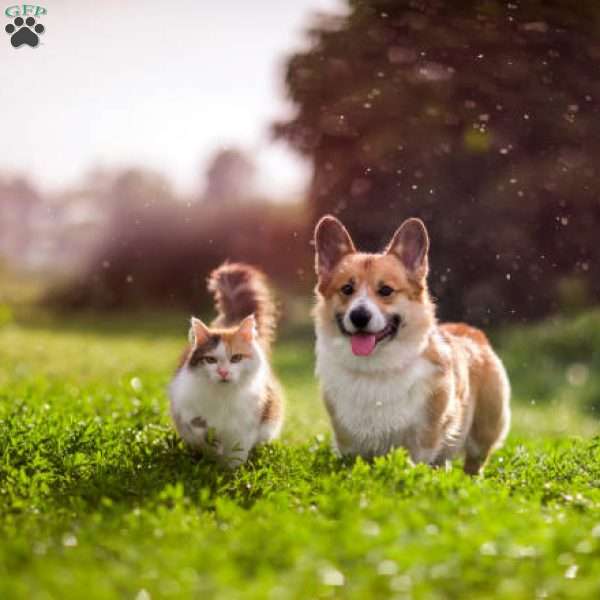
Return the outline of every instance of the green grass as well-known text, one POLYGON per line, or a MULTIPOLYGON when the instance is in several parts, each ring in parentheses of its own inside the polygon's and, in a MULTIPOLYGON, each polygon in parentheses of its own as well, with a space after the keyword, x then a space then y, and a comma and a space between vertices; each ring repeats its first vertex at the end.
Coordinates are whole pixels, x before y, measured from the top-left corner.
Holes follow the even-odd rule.
POLYGON ((288 417, 281 443, 261 449, 250 463, 232 474, 195 458, 178 441, 169 424, 165 388, 185 338, 186 318, 178 316, 87 317, 69 321, 34 320, 14 322, 7 312, 0 333, 0 598, 274 598, 595 598, 600 596, 600 452, 599 423, 593 416, 600 394, 600 312, 569 321, 548 323, 495 335, 511 374, 514 391, 514 427, 505 449, 495 455, 483 479, 469 479, 457 466, 451 472, 409 466, 402 450, 370 463, 339 460, 330 453, 327 423, 314 379, 312 344, 307 334, 284 338, 275 351, 276 367, 288 393, 288 417))

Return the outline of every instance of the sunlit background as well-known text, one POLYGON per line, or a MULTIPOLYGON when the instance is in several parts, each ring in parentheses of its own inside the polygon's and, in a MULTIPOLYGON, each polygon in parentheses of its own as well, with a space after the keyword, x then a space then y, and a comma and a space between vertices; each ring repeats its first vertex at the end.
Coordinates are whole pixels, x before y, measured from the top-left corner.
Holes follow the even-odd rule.
MULTIPOLYGON (((62 0, 46 2, 47 14, 38 18, 46 27, 38 47, 11 47, 8 33, 0 47, 0 127, 4 143, 0 163, 2 234, 0 250, 8 266, 46 276, 80 272, 78 302, 114 306, 154 300, 139 263, 148 237, 190 237, 187 250, 164 241, 152 284, 164 291, 163 275, 195 254, 207 255, 188 277, 203 280, 212 260, 228 258, 265 261, 273 243, 288 239, 287 255, 264 266, 290 287, 310 288, 309 228, 319 215, 331 211, 345 219, 365 246, 377 249, 405 216, 420 215, 433 230, 433 285, 445 316, 478 320, 527 320, 571 307, 593 304, 600 294, 600 277, 592 243, 598 220, 596 149, 599 144, 597 10, 591 3, 473 2, 457 10, 438 4, 312 0, 293 2, 159 2, 62 0), (243 208, 248 214, 235 222, 236 239, 210 221, 243 208), (253 220, 264 228, 262 252, 248 223, 253 220), (115 235, 136 250, 116 257, 115 235), (131 293, 112 291, 123 279, 131 293), (523 289, 532 280, 540 287, 535 293, 523 289)), ((171 296, 192 306, 191 288, 173 283, 171 296)))
POLYGON ((179 192, 196 193, 205 183, 204 165, 219 148, 235 147, 251 154, 257 166, 256 187, 262 194, 277 199, 287 199, 303 192, 308 180, 308 165, 283 144, 274 144, 267 133, 272 118, 289 114, 282 81, 284 56, 305 43, 302 34, 312 13, 337 7, 335 0, 301 0, 294 2, 225 0, 219 3, 191 0, 176 2, 120 0, 50 0, 41 4, 49 11, 41 19, 46 28, 38 48, 13 48, 5 38, 0 46, 0 75, 2 79, 0 126, 5 143, 1 167, 4 172, 22 173, 47 190, 58 191, 77 184, 93 167, 116 168, 133 165, 153 169, 168 177, 179 192))

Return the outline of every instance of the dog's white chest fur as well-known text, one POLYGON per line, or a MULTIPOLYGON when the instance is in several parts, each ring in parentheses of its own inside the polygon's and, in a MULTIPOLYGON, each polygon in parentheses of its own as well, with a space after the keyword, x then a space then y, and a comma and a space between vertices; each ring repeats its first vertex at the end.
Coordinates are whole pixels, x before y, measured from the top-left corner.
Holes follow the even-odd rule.
MULTIPOLYGON (((316 368, 336 431, 344 432, 338 439, 339 450, 345 454, 359 454, 366 457, 384 454, 396 447, 410 447, 413 434, 425 425, 427 402, 432 390, 432 379, 437 367, 421 355, 403 356, 387 351, 377 352, 371 357, 355 357, 350 353, 347 340, 338 338, 334 339, 319 335, 316 346, 317 360, 316 368)), ((419 456, 413 458, 429 462, 434 456, 419 456)))

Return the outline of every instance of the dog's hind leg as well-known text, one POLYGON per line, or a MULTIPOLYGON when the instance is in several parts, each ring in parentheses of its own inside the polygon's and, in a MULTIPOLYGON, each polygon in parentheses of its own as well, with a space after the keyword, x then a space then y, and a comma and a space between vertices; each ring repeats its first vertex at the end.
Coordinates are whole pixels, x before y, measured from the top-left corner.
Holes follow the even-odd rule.
POLYGON ((508 433, 510 422, 510 384, 505 370, 499 358, 491 350, 479 374, 480 378, 472 422, 465 444, 466 453, 464 466, 464 470, 467 474, 474 475, 480 473, 486 463, 491 452, 502 445, 508 433))

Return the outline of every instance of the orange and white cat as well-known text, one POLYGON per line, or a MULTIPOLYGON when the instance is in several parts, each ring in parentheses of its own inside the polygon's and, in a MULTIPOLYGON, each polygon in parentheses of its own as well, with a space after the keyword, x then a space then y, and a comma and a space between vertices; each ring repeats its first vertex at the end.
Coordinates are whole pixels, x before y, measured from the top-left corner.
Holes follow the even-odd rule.
POLYGON ((325 216, 317 225, 315 232, 317 283, 315 307, 317 372, 334 431, 336 445, 341 453, 369 457, 384 454, 396 447, 405 447, 413 460, 439 466, 460 453, 466 454, 464 470, 472 474, 478 473, 493 450, 501 445, 508 432, 510 421, 510 386, 504 367, 482 332, 464 324, 438 324, 427 286, 429 238, 423 221, 410 218, 398 229, 385 250, 376 254, 358 252, 344 226, 333 216, 325 216))
POLYGON ((181 365, 170 385, 171 413, 176 429, 186 443, 196 449, 208 452, 231 467, 246 462, 249 453, 256 445, 277 438, 283 422, 283 401, 281 389, 270 367, 269 356, 276 320, 274 303, 262 273, 252 267, 238 263, 222 265, 209 276, 208 289, 214 294, 218 317, 209 327, 198 318, 191 318, 190 344, 184 355, 181 365))

